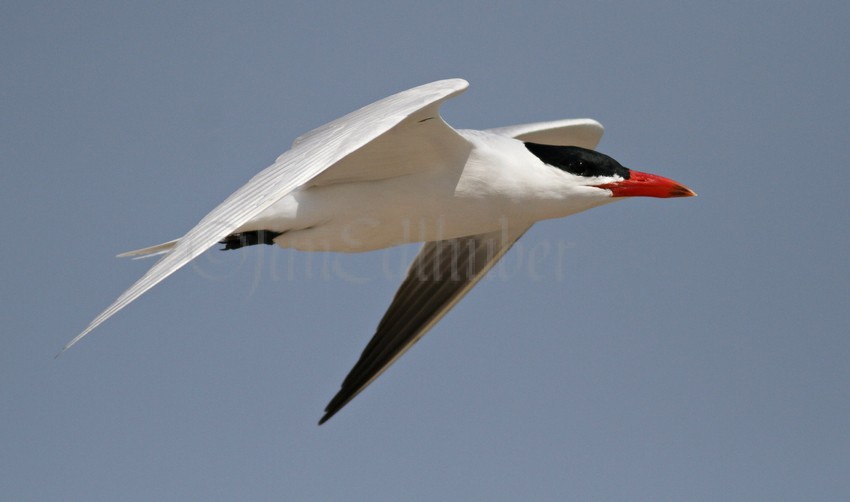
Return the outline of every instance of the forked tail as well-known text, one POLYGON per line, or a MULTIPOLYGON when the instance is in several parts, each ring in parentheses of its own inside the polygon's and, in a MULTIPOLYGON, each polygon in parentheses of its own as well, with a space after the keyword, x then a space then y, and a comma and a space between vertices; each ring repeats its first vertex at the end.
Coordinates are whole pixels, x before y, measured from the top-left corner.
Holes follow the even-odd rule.
POLYGON ((147 258, 167 253, 175 246, 179 239, 175 239, 161 244, 136 250, 125 252, 117 255, 118 258, 129 258, 136 259, 147 258))

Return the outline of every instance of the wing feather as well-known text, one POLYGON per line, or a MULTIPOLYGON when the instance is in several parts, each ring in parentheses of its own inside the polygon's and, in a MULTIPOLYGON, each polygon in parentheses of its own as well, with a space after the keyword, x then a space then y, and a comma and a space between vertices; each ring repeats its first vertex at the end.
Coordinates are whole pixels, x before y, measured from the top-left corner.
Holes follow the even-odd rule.
POLYGON ((600 123, 592 119, 566 119, 553 121, 508 126, 491 129, 488 131, 498 134, 515 138, 522 141, 563 146, 576 146, 591 149, 595 148, 603 135, 604 129, 600 123))
POLYGON ((339 391, 329 403, 319 424, 324 423, 340 410, 410 348, 462 298, 498 261, 529 227, 511 231, 499 231, 449 240, 426 243, 411 265, 406 277, 377 328, 375 333, 355 365, 344 380, 339 391))
POLYGON ((276 162, 256 175, 207 215, 175 244, 172 250, 157 262, 134 284, 121 295, 63 348, 63 353, 103 322, 154 286, 281 198, 313 179, 419 111, 426 110, 433 115, 443 101, 464 91, 469 83, 460 79, 450 79, 427 84, 390 96, 333 121, 302 136, 296 146, 279 157, 276 162))

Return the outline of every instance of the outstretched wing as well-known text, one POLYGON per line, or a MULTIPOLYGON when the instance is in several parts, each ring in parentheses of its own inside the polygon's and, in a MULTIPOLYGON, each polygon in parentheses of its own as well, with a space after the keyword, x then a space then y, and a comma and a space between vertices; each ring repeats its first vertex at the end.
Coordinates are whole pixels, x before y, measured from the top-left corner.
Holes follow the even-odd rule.
MULTIPOLYGON (((392 174, 390 164, 377 162, 379 174, 363 167, 371 158, 356 155, 360 149, 368 149, 372 155, 391 160, 399 156, 392 151, 400 145, 379 140, 399 126, 409 134, 413 131, 422 131, 423 137, 432 142, 439 139, 451 142, 463 139, 439 118, 439 106, 443 101, 464 91, 469 83, 460 79, 450 79, 423 85, 385 98, 320 127, 301 137, 291 149, 279 157, 274 164, 260 172, 213 210, 177 242, 169 252, 149 269, 147 273, 121 295, 63 348, 68 349, 99 325, 138 297, 283 197, 327 172, 327 184, 339 180, 379 177, 392 174), (385 151, 367 148, 376 138, 385 151), (349 157, 356 157, 357 162, 345 162, 349 157), (422 124, 421 128, 410 130, 415 124, 422 124)), ((402 148, 418 142, 414 140, 401 143, 402 148)))
POLYGON ((375 334, 342 384, 341 388, 327 406, 319 424, 323 424, 357 395, 421 338, 436 323, 485 275, 529 227, 518 228, 453 239, 426 243, 412 263, 407 275, 378 326, 375 334))
MULTIPOLYGON (((524 228, 512 234, 499 232, 425 244, 412 265, 409 272, 361 357, 345 379, 340 390, 329 403, 319 424, 327 421, 384 371, 417 341, 459 301, 504 254, 528 228, 524 228), (451 275, 455 272, 465 272, 458 275, 451 275)), ((588 148, 595 148, 604 133, 603 125, 592 119, 567 119, 554 121, 507 126, 487 130, 493 133, 537 143, 588 148)))
POLYGON ((553 121, 508 126, 490 129, 489 132, 515 138, 522 141, 563 146, 576 146, 591 149, 595 148, 602 136, 604 129, 600 123, 592 119, 566 119, 553 121))

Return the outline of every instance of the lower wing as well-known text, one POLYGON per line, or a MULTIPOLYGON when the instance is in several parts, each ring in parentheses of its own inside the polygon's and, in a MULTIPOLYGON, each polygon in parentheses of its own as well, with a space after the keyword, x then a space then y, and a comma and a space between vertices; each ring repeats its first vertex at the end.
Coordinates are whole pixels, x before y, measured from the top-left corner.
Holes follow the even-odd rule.
POLYGON ((327 406, 319 425, 327 421, 373 381, 409 349, 462 298, 500 259, 529 227, 518 228, 453 239, 426 243, 412 263, 405 279, 395 295, 387 311, 381 320, 373 337, 364 350, 360 358, 342 383, 341 388, 327 406))

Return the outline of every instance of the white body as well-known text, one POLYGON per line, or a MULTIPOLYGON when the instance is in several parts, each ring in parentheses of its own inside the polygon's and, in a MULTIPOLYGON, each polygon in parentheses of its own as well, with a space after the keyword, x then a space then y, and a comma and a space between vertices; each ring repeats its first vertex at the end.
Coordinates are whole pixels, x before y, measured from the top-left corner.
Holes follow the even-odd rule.
POLYGON ((444 240, 498 230, 507 226, 525 228, 540 220, 567 216, 615 200, 598 189, 578 183, 578 177, 545 164, 527 150, 521 141, 492 132, 460 130, 459 134, 469 142, 468 156, 461 162, 445 165, 432 165, 427 169, 378 180, 310 185, 299 189, 276 202, 236 231, 267 230, 284 233, 274 240, 279 246, 306 251, 358 252, 375 250, 405 243, 444 240))

